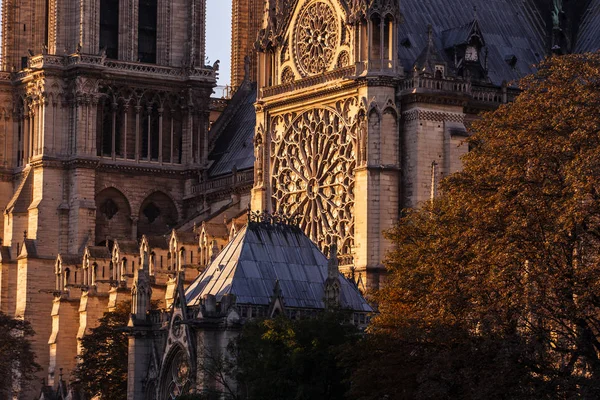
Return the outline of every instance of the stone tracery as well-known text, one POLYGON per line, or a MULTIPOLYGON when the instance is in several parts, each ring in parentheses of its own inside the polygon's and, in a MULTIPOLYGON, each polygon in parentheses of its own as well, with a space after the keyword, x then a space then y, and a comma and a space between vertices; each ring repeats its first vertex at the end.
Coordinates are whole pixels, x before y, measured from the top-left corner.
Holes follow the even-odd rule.
POLYGON ((356 166, 357 123, 349 123, 340 112, 329 108, 321 108, 307 111, 294 118, 277 117, 273 126, 282 126, 287 118, 290 122, 286 129, 273 134, 273 172, 272 176, 273 200, 278 212, 288 215, 298 215, 300 227, 323 249, 327 249, 332 243, 337 242, 343 253, 348 253, 353 246, 354 234, 354 187, 355 181, 354 170, 356 166))
POLYGON ((178 397, 189 393, 190 389, 190 376, 191 368, 186 356, 184 355, 183 351, 178 351, 173 358, 167 371, 166 372, 166 380, 169 381, 166 386, 166 392, 164 397, 166 400, 179 398, 178 397))
POLYGON ((303 10, 297 22, 295 38, 296 46, 296 61, 299 68, 304 75, 314 75, 328 70, 334 58, 340 35, 338 23, 336 19, 335 12, 330 5, 321 1, 310 3, 304 10, 303 10))

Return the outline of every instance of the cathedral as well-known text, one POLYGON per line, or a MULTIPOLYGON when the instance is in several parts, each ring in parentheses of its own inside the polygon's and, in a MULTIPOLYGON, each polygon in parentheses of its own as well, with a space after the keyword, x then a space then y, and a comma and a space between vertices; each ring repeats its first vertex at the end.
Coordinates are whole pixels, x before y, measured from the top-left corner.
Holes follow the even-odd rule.
POLYGON ((436 196, 439 180, 460 169, 470 123, 483 111, 493 110, 519 95, 514 81, 536 70, 534 65, 547 56, 600 50, 600 0, 503 0, 492 3, 482 0, 232 0, 232 86, 236 93, 229 99, 212 98, 220 64, 205 65, 205 0, 3 0, 2 5, 2 55, 0 79, 0 311, 30 321, 37 335, 33 346, 43 370, 30 391, 19 398, 56 398, 56 388, 69 381, 79 350, 79 339, 119 302, 133 298, 130 343, 129 399, 166 399, 183 392, 219 389, 202 371, 202 351, 223 349, 245 319, 278 314, 309 315, 333 304, 353 310, 356 325, 365 325, 372 310, 361 295, 385 283, 384 258, 391 245, 382 234, 400 218, 402 208, 414 207, 436 196), (159 300, 163 313, 147 312, 150 299, 159 300))

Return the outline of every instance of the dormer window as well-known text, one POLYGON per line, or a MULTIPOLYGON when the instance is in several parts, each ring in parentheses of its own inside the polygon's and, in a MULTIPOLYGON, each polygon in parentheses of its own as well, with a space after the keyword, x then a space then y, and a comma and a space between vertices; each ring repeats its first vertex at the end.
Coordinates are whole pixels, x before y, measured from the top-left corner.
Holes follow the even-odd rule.
POLYGON ((476 47, 472 45, 468 45, 466 49, 465 54, 465 60, 467 61, 471 61, 473 62, 478 61, 478 51, 476 47))
POLYGON ((441 79, 445 77, 445 66, 440 64, 436 64, 438 65, 435 65, 435 77, 439 79, 441 79))

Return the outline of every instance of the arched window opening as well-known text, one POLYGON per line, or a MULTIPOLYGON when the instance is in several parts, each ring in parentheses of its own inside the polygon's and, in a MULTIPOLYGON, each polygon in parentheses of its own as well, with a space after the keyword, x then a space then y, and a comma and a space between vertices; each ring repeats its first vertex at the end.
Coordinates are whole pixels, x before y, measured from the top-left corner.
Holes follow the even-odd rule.
POLYGON ((110 157, 112 150, 112 114, 109 102, 105 100, 98 104, 98 115, 97 122, 98 120, 97 147, 97 155, 100 156, 110 157))
POLYGON ((161 399, 174 399, 186 394, 190 393, 191 385, 190 377, 192 376, 192 372, 190 364, 186 356, 181 349, 177 349, 173 356, 171 356, 162 379, 161 399))
POLYGON ((114 141, 114 153, 116 157, 122 158, 124 157, 123 146, 123 134, 124 114, 122 108, 117 104, 113 104, 113 106, 117 111, 115 112, 114 119, 115 140, 114 141))
POLYGON ((100 50, 105 49, 107 58, 117 59, 118 57, 119 14, 119 0, 101 0, 100 5, 100 31, 99 46, 100 50))
MULTIPOLYGON (((88 283, 91 285, 95 285, 96 284, 98 265, 95 263, 93 263, 92 266, 91 275, 90 279, 88 283)), ((104 271, 104 268, 103 269, 104 271)))
POLYGON ((140 62, 147 63, 156 63, 157 33, 157 0, 139 0, 138 37, 138 57, 140 62))
POLYGON ((381 33, 382 35, 381 28, 381 19, 379 15, 376 14, 371 17, 371 31, 372 35, 371 40, 371 52, 370 56, 371 60, 379 60, 381 57, 381 45, 382 40, 381 33))
POLYGON ((153 106, 154 107, 149 107, 145 110, 142 127, 142 146, 141 150, 142 158, 150 161, 158 161, 159 153, 159 113, 157 107, 153 106))
POLYGON ((178 112, 174 113, 172 118, 173 122, 172 141, 171 162, 177 164, 181 164, 182 160, 183 143, 183 118, 182 114, 179 110, 178 112))
POLYGON ((385 19, 384 30, 384 48, 383 53, 384 59, 389 60, 393 60, 393 18, 388 14, 385 19))
POLYGON ((23 129, 23 118, 22 113, 21 113, 18 120, 17 129, 17 143, 18 141, 17 150, 17 166, 20 166, 19 167, 24 165, 24 152, 23 129))

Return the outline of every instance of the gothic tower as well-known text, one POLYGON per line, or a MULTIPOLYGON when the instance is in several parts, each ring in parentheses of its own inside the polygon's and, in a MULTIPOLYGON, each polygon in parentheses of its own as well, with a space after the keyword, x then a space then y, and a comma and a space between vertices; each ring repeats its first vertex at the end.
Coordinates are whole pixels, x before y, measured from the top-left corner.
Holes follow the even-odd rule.
POLYGON ((233 90, 236 91, 244 80, 246 72, 246 56, 249 60, 249 78, 251 82, 255 82, 257 71, 257 53, 255 46, 258 35, 262 22, 265 0, 232 0, 232 42, 231 65, 231 85, 233 90))
MULTIPOLYGON (((56 365, 56 355, 48 354, 54 274, 53 261, 58 254, 82 256, 84 248, 120 238, 135 239, 144 234, 163 234, 195 210, 185 201, 190 197, 189 188, 207 164, 209 99, 216 82, 216 66, 205 66, 205 0, 3 0, 2 5, 2 71, 0 75, 0 196, 2 249, 0 263, 0 310, 31 321, 36 332, 34 350, 51 383, 57 368, 69 369, 72 365, 56 365)), ((56 349, 72 349, 75 357, 76 343, 54 343, 56 349)), ((75 278, 64 286, 66 291, 77 286, 75 278)), ((71 353, 61 359, 72 364, 71 353)))

